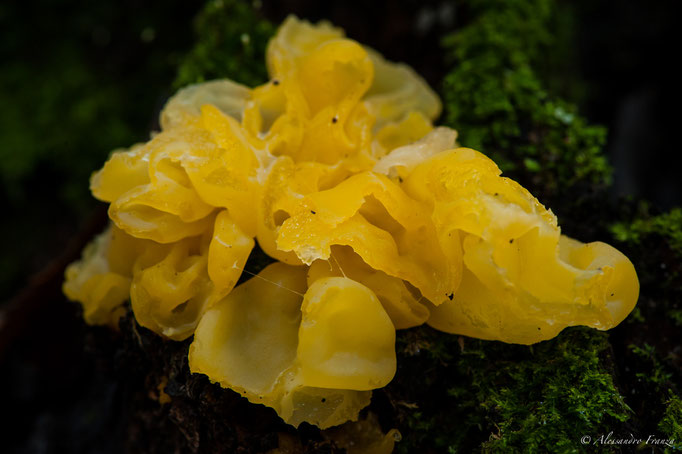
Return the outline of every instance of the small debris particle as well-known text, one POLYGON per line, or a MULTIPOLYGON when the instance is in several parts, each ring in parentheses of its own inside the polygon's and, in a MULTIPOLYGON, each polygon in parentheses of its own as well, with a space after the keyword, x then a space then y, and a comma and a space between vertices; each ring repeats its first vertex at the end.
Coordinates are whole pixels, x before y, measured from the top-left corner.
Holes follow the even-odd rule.
POLYGON ((513 238, 509 240, 509 244, 513 244, 514 240, 513 238))
POLYGON ((454 297, 454 294, 452 293, 448 294, 447 297, 448 297, 450 301, 452 301, 454 297))
POLYGON ((335 115, 332 119, 332 123, 337 123, 338 121, 338 117, 336 116, 335 115))
POLYGON ((317 212, 313 210, 309 211, 311 212, 311 214, 315 215, 316 213, 317 212))
POLYGON ((272 81, 273 85, 278 86, 280 83, 278 79, 275 79, 272 81))

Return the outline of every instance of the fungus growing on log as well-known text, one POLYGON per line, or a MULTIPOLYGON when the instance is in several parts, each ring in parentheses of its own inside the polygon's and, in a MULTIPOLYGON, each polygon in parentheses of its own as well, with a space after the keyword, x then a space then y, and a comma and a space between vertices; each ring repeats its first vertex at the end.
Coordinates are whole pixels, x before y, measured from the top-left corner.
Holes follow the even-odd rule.
POLYGON ((494 162, 475 150, 457 147, 455 130, 432 126, 441 109, 439 98, 409 67, 385 61, 378 53, 344 37, 342 31, 323 22, 315 26, 290 16, 271 41, 266 55, 271 82, 252 89, 224 79, 183 88, 168 102, 161 115, 162 130, 147 143, 114 153, 90 182, 94 196, 108 203, 112 226, 85 251, 82 260, 68 267, 64 293, 82 303, 87 324, 115 324, 128 297, 138 324, 172 340, 194 338, 189 351, 189 368, 257 403, 271 406, 290 425, 306 422, 325 428, 356 420, 375 389, 390 383, 396 369, 395 330, 426 324, 446 332, 527 345, 554 337, 566 326, 585 325, 604 330, 619 324, 635 306, 639 291, 636 271, 624 255, 603 242, 583 244, 562 235, 555 216, 517 182, 504 177, 494 162), (246 282, 236 286, 256 241, 263 251, 277 261, 246 282))

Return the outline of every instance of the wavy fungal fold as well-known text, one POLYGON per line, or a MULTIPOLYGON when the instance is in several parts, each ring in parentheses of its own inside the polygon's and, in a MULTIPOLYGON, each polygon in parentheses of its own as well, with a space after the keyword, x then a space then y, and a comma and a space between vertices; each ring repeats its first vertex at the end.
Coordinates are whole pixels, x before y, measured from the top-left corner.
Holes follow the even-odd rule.
MULTIPOLYGON (((290 425, 306 422, 325 428, 353 421, 370 400, 372 390, 387 385, 396 372, 395 330, 426 324, 445 332, 512 343, 531 344, 554 337, 566 326, 585 325, 606 331, 621 322, 635 306, 639 290, 636 272, 626 256, 604 242, 584 243, 562 236, 555 215, 515 181, 502 176, 495 163, 477 151, 457 146, 455 130, 433 125, 442 103, 420 76, 407 66, 386 61, 380 54, 344 37, 342 30, 325 23, 314 25, 289 16, 269 45, 266 58, 271 81, 253 89, 225 79, 185 87, 169 100, 160 116, 162 129, 147 142, 115 152, 90 181, 93 196, 109 204, 110 227, 85 249, 81 260, 67 267, 64 293, 82 304, 86 323, 116 325, 129 299, 137 323, 172 340, 193 337, 189 353, 190 370, 237 392, 253 403, 270 406, 290 425), (236 285, 255 244, 277 261, 243 284, 236 285)), ((392 438, 381 439, 382 446, 393 446, 392 438)))

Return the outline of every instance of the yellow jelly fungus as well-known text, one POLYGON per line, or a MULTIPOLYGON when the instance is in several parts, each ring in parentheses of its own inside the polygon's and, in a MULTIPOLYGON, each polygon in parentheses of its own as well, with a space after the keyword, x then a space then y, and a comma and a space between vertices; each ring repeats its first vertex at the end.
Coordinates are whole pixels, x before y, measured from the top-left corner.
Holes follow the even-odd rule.
MULTIPOLYGON (((584 244, 561 235, 555 216, 517 183, 502 176, 494 162, 474 150, 456 147, 456 131, 432 125, 441 108, 439 99, 420 77, 405 65, 387 62, 374 51, 344 37, 343 31, 323 22, 316 26, 289 16, 267 48, 267 65, 272 80, 253 89, 225 79, 186 87, 169 100, 160 116, 161 130, 148 142, 115 152, 90 181, 94 196, 109 204, 110 227, 84 250, 82 259, 67 268, 64 293, 82 304, 86 323, 116 325, 129 299, 137 323, 169 339, 182 340, 194 336, 188 356, 191 370, 243 395, 249 401, 273 407, 284 421, 296 426, 304 421, 325 428, 356 420, 375 389, 386 385, 396 372, 395 331, 427 323, 440 331, 525 345, 551 338, 567 326, 585 325, 604 330, 619 324, 635 306, 639 289, 635 269, 625 256, 604 242, 584 244), (277 261, 243 284, 236 286, 255 243, 277 261)), ((329 436, 352 452, 391 452, 396 434, 377 432, 375 423, 364 421, 329 436), (348 437, 365 440, 355 446, 348 437)))
POLYGON ((329 260, 332 245, 349 245, 370 266, 389 275, 405 280, 420 290, 424 296, 436 304, 443 302, 457 287, 461 274, 461 255, 458 247, 442 248, 425 204, 417 203, 405 194, 396 183, 385 177, 372 172, 363 172, 350 177, 332 189, 310 194, 299 201, 300 207, 281 227, 277 243, 279 250, 294 251, 299 258, 309 265, 316 259, 329 260))
POLYGON ((395 343, 395 328, 376 296, 370 289, 359 283, 344 277, 329 277, 316 280, 306 293, 301 309, 303 316, 299 332, 298 358, 301 365, 301 376, 304 383, 309 386, 359 390, 369 390, 385 386, 391 381, 396 370, 395 343))
POLYGON ((347 454, 388 454, 392 453, 396 442, 401 440, 401 434, 395 429, 391 429, 388 433, 384 434, 380 426, 378 419, 374 413, 368 413, 367 417, 354 422, 348 422, 341 426, 332 428, 322 432, 323 437, 331 440, 338 446, 346 449, 347 454))
POLYGON ((212 380, 237 391, 252 402, 272 406, 286 422, 296 425, 306 421, 324 428, 357 418, 358 412, 369 403, 369 390, 387 384, 395 372, 394 330, 388 317, 370 290, 359 284, 343 278, 327 278, 307 289, 305 267, 273 263, 253 278, 238 287, 203 316, 196 331, 189 355, 190 367, 192 371, 206 374, 212 380), (348 325, 356 328, 355 335, 349 335, 348 325))
POLYGON ((620 323, 635 306, 639 289, 634 267, 624 255, 605 243, 592 243, 585 245, 561 236, 555 216, 515 181, 500 176, 500 171, 492 161, 474 150, 460 148, 441 153, 417 166, 405 181, 404 187, 407 193, 433 207, 433 219, 440 236, 459 234, 462 243, 464 270, 461 284, 451 301, 431 309, 430 325, 440 330, 482 338, 529 344, 554 337, 566 326, 585 325, 606 330, 620 323))
POLYGON ((83 307, 83 315, 86 322, 93 325, 108 324, 114 325, 122 314, 122 304, 129 299, 132 270, 126 270, 114 271, 109 255, 113 250, 110 246, 112 239, 112 227, 99 236, 84 250, 82 260, 71 264, 66 270, 66 280, 63 288, 64 292, 70 299, 80 301, 83 307))
POLYGON ((324 277, 339 276, 347 277, 364 285, 373 291, 393 323, 396 329, 402 329, 422 325, 429 317, 429 309, 422 303, 417 291, 406 282, 369 266, 351 248, 342 246, 332 246, 329 261, 317 260, 310 266, 308 274, 309 285, 324 277))

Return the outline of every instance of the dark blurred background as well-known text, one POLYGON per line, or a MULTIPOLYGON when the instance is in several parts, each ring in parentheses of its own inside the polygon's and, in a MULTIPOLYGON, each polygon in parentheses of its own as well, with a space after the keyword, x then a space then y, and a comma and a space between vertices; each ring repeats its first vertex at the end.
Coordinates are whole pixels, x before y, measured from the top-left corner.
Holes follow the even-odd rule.
MULTIPOLYGON (((193 42, 192 19, 202 6, 202 2, 111 0, 90 3, 82 0, 45 0, 34 2, 0 1, 0 203, 3 209, 0 231, 0 309, 13 298, 15 306, 23 301, 44 282, 38 272, 56 268, 67 246, 94 233, 104 223, 103 206, 92 199, 88 189, 89 174, 101 166, 110 151, 146 139, 166 98, 172 93, 177 67, 193 42)), ((583 0, 559 3, 567 15, 557 31, 556 55, 548 55, 547 83, 550 91, 580 105, 580 112, 592 122, 609 127, 606 151, 615 170, 613 196, 643 197, 662 210, 681 204, 682 186, 672 161, 678 152, 678 73, 671 69, 676 56, 669 50, 676 36, 677 17, 672 12, 672 2, 583 0)), ((107 398, 108 384, 83 380, 95 365, 79 343, 83 333, 75 305, 63 302, 26 307, 21 316, 13 318, 11 327, 0 311, 0 408, 24 406, 8 429, 32 452, 59 452, 40 444, 42 435, 61 430, 60 417, 84 418, 101 407, 88 407, 88 395, 96 393, 100 403, 107 398), (80 392, 81 400, 74 403, 72 397, 80 392)), ((312 20, 327 19, 344 28, 350 37, 374 47, 390 59, 409 63, 438 90, 447 69, 440 46, 440 37, 466 21, 466 12, 457 1, 380 1, 372 2, 290 0, 258 2, 261 12, 275 24, 291 12, 312 20)), ((78 433, 63 435, 81 444, 61 446, 61 450, 86 450, 93 439, 78 433)), ((68 426, 75 431, 82 430, 86 423, 68 426)), ((44 297, 55 291, 53 282, 44 297)))

